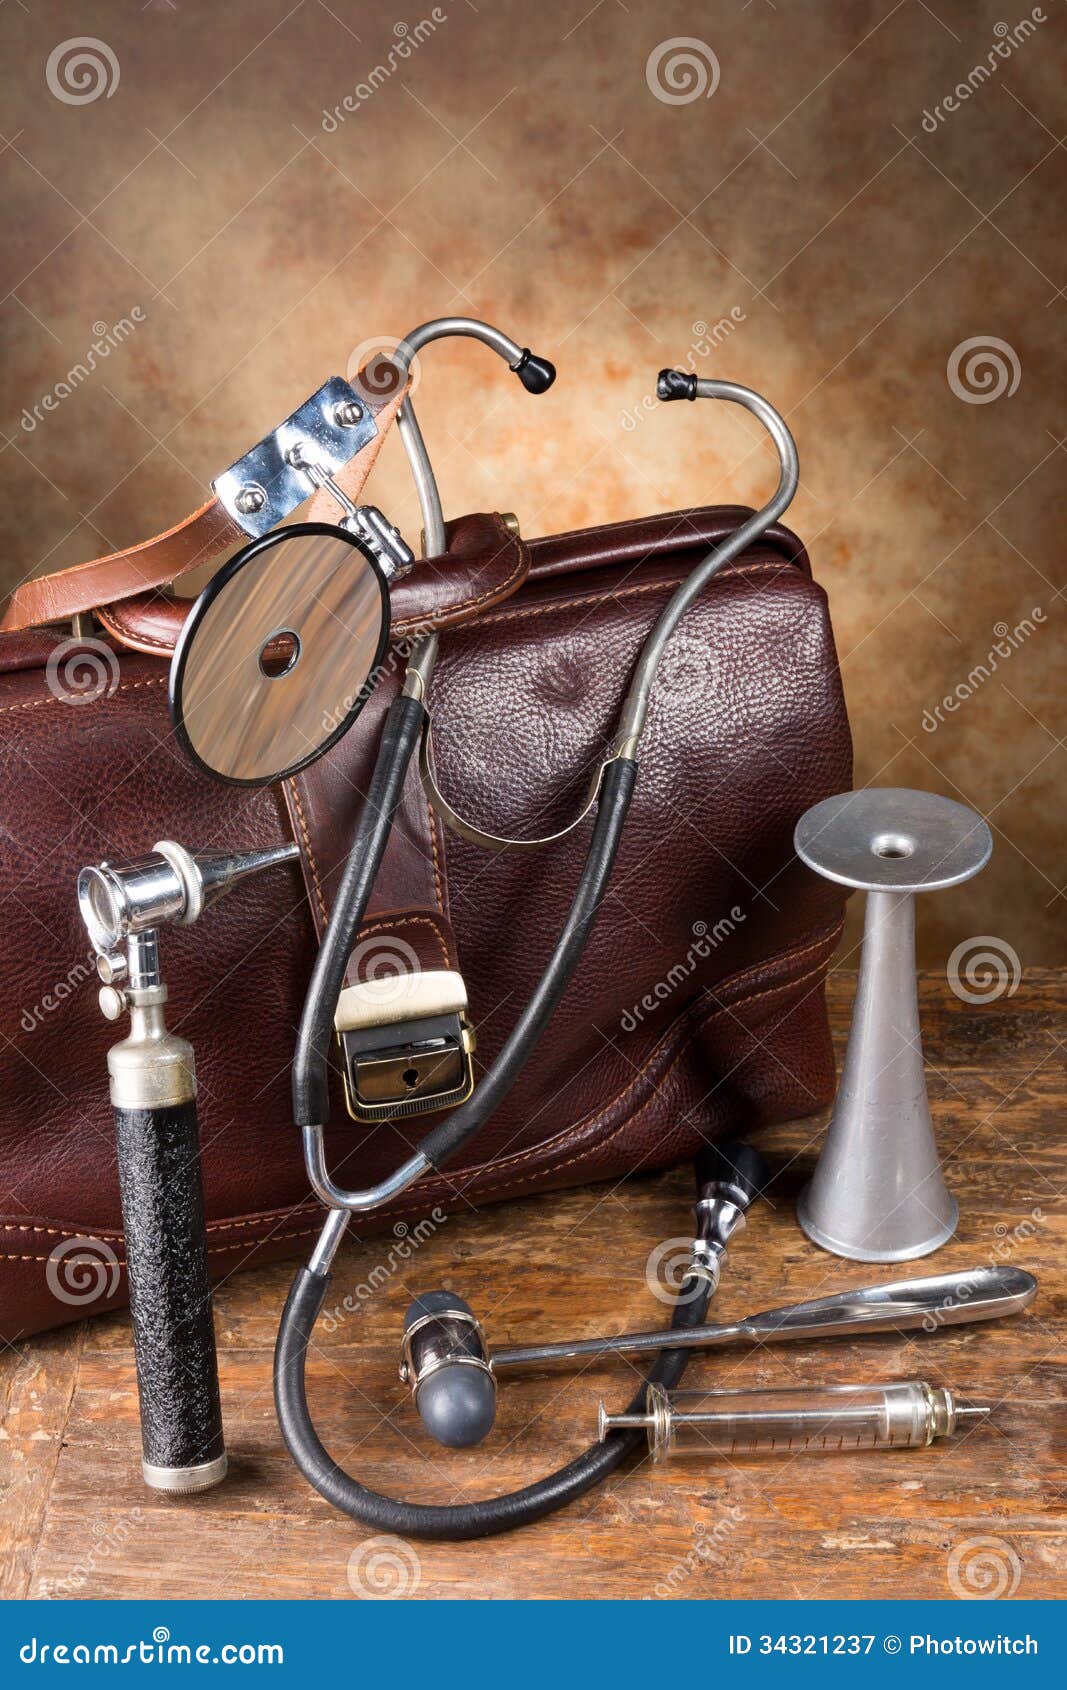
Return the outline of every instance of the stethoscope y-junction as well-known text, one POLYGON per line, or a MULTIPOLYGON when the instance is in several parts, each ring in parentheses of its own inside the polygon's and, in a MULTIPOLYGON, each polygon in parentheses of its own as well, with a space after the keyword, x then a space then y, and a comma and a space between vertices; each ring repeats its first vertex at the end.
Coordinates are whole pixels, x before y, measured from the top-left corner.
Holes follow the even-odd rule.
MULTIPOLYGON (((766 400, 743 386, 668 370, 657 381, 660 400, 720 399, 744 407, 767 429, 778 456, 779 481, 769 501, 698 562, 658 615, 642 647, 585 806, 566 833, 595 811, 586 855, 566 918, 537 983, 492 1064, 473 1088, 463 983, 455 974, 420 984, 410 1004, 385 1016, 371 984, 344 986, 412 760, 445 824, 494 850, 541 848, 551 840, 506 840, 459 816, 438 789, 429 733, 437 634, 417 639, 382 729, 374 768, 304 1001, 292 1072, 293 1116, 302 1133, 308 1179, 328 1213, 308 1263, 297 1271, 281 1321, 275 1357, 275 1396, 282 1437, 307 1480, 335 1506, 378 1531, 433 1538, 471 1538, 520 1526, 565 1505, 611 1474, 649 1436, 663 1448, 699 1423, 707 1442, 737 1437, 738 1404, 688 1405, 673 1397, 691 1351, 721 1344, 907 1329, 994 1317, 1024 1307, 1036 1289, 1030 1275, 1004 1268, 869 1289, 766 1312, 722 1328, 704 1325, 724 1255, 762 1183, 758 1158, 744 1145, 710 1151, 700 1159, 692 1257, 667 1331, 491 1351, 470 1305, 449 1291, 422 1295, 404 1322, 402 1370, 428 1432, 446 1446, 470 1446, 487 1435, 495 1415, 498 1376, 510 1367, 569 1357, 630 1353, 654 1358, 647 1377, 623 1416, 603 1416, 600 1439, 549 1477, 492 1500, 437 1507, 384 1497, 344 1472, 321 1443, 307 1403, 307 1350, 330 1283, 331 1266, 352 1217, 375 1212, 454 1160, 485 1126, 531 1058, 579 962, 605 893, 638 777, 638 755, 659 667, 678 624, 715 575, 785 513, 799 482, 796 448, 784 420, 766 400), (415 1076, 408 1112, 429 1108, 440 1116, 392 1175, 364 1189, 342 1186, 326 1161, 330 1055, 340 1036, 351 1109, 369 1107, 360 1085, 389 1044, 389 1023, 404 1021, 404 1071, 415 1076)), ((335 478, 345 429, 359 426, 358 403, 329 384, 215 484, 253 538, 203 592, 186 621, 171 669, 171 701, 176 730, 195 761, 221 779, 252 786, 290 774, 320 755, 346 731, 372 691, 389 644, 391 585, 417 564, 382 512, 352 503, 335 478), (276 526, 312 490, 334 497, 337 521, 276 526)), ((234 879, 292 851, 227 862, 164 842, 140 862, 83 872, 82 909, 109 976, 110 1011, 130 1009, 134 1027, 110 1058, 125 1203, 143 1217, 132 1222, 130 1273, 149 1481, 187 1489, 216 1482, 223 1459, 217 1413, 194 1412, 188 1398, 211 1399, 214 1357, 209 1314, 197 1333, 199 1371, 180 1377, 172 1265, 182 1258, 187 1296, 207 1284, 201 1211, 195 1202, 160 1204, 145 1188, 144 1140, 175 1143, 155 1172, 175 1182, 181 1157, 198 1189, 191 1052, 164 1032, 156 930, 163 921, 191 922, 234 879), (152 1046, 169 1049, 170 1089, 152 1068, 152 1046)), ((859 1447, 925 1442, 954 1430, 967 1408, 919 1383, 874 1397, 744 1405, 745 1425, 786 1424, 813 1448, 833 1424, 859 1447)), ((534 394, 551 386, 555 369, 486 323, 444 317, 412 331, 394 354, 402 378, 419 352, 444 336, 468 336, 496 351, 534 394)), ((426 557, 446 550, 440 495, 410 397, 403 399, 397 421, 418 489, 426 557)))

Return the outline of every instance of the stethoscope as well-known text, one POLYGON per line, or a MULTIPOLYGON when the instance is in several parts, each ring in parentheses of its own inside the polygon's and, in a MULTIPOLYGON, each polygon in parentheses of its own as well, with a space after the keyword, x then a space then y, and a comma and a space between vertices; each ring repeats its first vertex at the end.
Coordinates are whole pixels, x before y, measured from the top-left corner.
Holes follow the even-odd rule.
MULTIPOLYGON (((490 1501, 434 1507, 393 1500, 357 1482, 332 1459, 315 1430, 307 1400, 305 1370, 308 1347, 330 1283, 331 1265, 353 1215, 369 1214, 396 1199, 425 1175, 440 1171, 468 1145, 495 1111, 534 1052, 571 978, 596 919, 616 855, 637 778, 637 754, 659 665, 678 623, 714 576, 783 514, 797 489, 796 446, 782 417, 763 397, 737 384, 664 370, 656 387, 660 400, 711 398, 738 403, 765 425, 781 465, 777 488, 768 503, 700 561, 662 609, 639 654, 606 757, 596 774, 593 794, 573 826, 595 805, 596 814, 587 855, 564 925, 539 981, 496 1058, 469 1099, 432 1127, 396 1172, 365 1190, 341 1188, 327 1166, 323 1132, 329 1117, 328 1062, 334 1031, 334 1013, 352 946, 362 924, 412 758, 423 744, 423 779, 450 826, 457 819, 438 794, 427 744, 428 703, 438 643, 434 633, 418 642, 409 660, 404 682, 385 719, 373 774, 305 999, 292 1075, 294 1118, 301 1129, 309 1182, 329 1212, 308 1263, 297 1271, 280 1324, 274 1366, 276 1409, 286 1445, 304 1476, 330 1503, 374 1530, 430 1538, 463 1539, 508 1530, 562 1507, 613 1472, 641 1440, 639 1431, 616 1432, 546 1479, 490 1501)), ((420 1410, 429 1429, 445 1443, 477 1442, 491 1420, 491 1369, 479 1355, 477 1322, 461 1298, 442 1304, 430 1297, 409 1316, 405 1341, 409 1369, 419 1351, 421 1384, 432 1383, 420 1410)), ((443 318, 424 324, 406 337, 393 357, 406 377, 412 358, 432 342, 456 334, 480 340, 543 391, 554 373, 507 337, 487 324, 464 318, 443 318)), ((418 490, 427 556, 445 551, 445 532, 438 488, 411 401, 404 399, 397 421, 418 490)), ((712 1248, 681 1288, 671 1326, 681 1331, 702 1325, 716 1276, 707 1266, 720 1258, 712 1248)), ((727 1170, 716 1181, 722 1228, 718 1252, 743 1211, 727 1170)), ((666 1388, 675 1385, 685 1366, 685 1351, 667 1349, 652 1368, 648 1380, 666 1388)), ((502 840, 463 823, 466 834, 498 849, 546 842, 502 840)), ((644 1403, 644 1385, 632 1407, 637 1414, 644 1403)))

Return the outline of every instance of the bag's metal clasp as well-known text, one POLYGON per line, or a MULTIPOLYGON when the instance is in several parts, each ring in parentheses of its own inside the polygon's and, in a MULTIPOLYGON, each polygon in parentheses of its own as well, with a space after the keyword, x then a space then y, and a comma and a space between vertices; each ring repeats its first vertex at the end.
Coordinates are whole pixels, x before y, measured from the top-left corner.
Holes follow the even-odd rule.
POLYGON ((369 980, 344 988, 339 998, 334 1021, 341 1045, 347 1109, 354 1120, 369 1123, 453 1107, 469 1098, 474 1088, 473 1054, 477 1037, 467 1018, 467 994, 462 976, 457 971, 437 970, 369 980))

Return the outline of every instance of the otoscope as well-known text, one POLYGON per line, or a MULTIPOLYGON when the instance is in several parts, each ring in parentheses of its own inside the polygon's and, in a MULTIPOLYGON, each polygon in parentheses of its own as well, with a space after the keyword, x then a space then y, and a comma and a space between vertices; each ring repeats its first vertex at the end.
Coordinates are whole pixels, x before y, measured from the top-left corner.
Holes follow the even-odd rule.
POLYGON ((121 864, 107 862, 82 869, 77 882, 78 907, 97 956, 102 1014, 113 1022, 129 1010, 131 1032, 108 1050, 108 1065, 117 1149, 142 1436, 144 1482, 154 1490, 184 1493, 209 1489, 224 1477, 227 1467, 221 1413, 206 1238, 193 1051, 189 1042, 168 1030, 163 1012, 169 994, 160 974, 158 929, 164 922, 187 927, 239 881, 299 854, 295 843, 249 853, 192 852, 166 840, 146 856, 121 864))

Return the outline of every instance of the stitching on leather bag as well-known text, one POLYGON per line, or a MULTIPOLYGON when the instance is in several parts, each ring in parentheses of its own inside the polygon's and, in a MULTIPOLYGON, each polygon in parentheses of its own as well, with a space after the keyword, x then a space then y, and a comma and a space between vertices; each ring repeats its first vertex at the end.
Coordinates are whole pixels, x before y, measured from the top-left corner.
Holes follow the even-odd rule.
POLYGON ((429 829, 435 886, 435 894, 439 910, 444 916, 444 900, 438 848, 436 816, 432 805, 426 799, 426 809, 429 820, 429 829))
MULTIPOLYGON (((360 933, 365 936, 375 932, 390 931, 407 926, 427 925, 433 929, 444 963, 449 961, 448 943, 443 930, 431 915, 402 916, 399 920, 379 920, 361 928, 360 933)), ((288 783, 291 789, 300 827, 303 837, 320 912, 324 923, 328 923, 329 915, 303 809, 294 777, 288 783)), ((437 877, 436 847, 434 852, 435 880, 440 898, 440 883, 437 877)), ((431 839, 433 833, 431 820, 431 839)))
POLYGON ((290 789, 306 851, 320 914, 324 925, 328 923, 328 914, 315 858, 312 848, 308 829, 295 775, 286 782, 290 789))
MULTIPOLYGON (((167 681, 167 676, 158 676, 138 681, 122 683, 105 696, 112 697, 121 692, 165 685, 167 681)), ((0 706, 0 713, 9 713, 15 711, 34 709, 48 704, 56 704, 66 702, 51 693, 48 697, 25 701, 14 705, 0 706)))
MULTIPOLYGON (((141 647, 148 646, 167 652, 173 651, 175 643, 143 632, 134 624, 117 613, 116 605, 96 609, 96 613, 100 621, 123 643, 128 639, 135 639, 141 647)), ((519 554, 516 566, 504 580, 472 599, 459 601, 445 612, 446 616, 475 610, 481 603, 501 597, 516 580, 529 571, 529 550, 521 540, 516 539, 511 542, 519 554)), ((413 615, 399 620, 393 625, 393 632, 401 634, 416 628, 437 625, 437 618, 426 619, 413 615)), ((492 564, 507 548, 502 545, 485 563, 492 564)), ((493 519, 499 524, 499 516, 493 519)))
POLYGON ((447 946, 443 931, 433 916, 428 914, 412 915, 399 914, 397 918, 383 918, 369 924, 360 929, 360 936, 366 936, 376 932, 395 932, 404 928, 425 925, 432 927, 441 951, 442 959, 445 963, 449 960, 447 946))
MULTIPOLYGON (((258 1242, 279 1241, 315 1235, 321 1230, 317 1226, 295 1231, 270 1233, 267 1238, 258 1242)), ((0 1253, 0 1261, 25 1262, 47 1262, 52 1259, 52 1255, 40 1255, 0 1253)), ((209 1245, 209 1254, 246 1248, 247 1240, 237 1240, 231 1243, 209 1245)), ((77 1238, 87 1236, 84 1232, 63 1231, 59 1229, 39 1229, 57 1232, 60 1236, 77 1238)), ((115 1265, 124 1270, 127 1266, 126 1260, 117 1260, 115 1265)), ((253 1224, 251 1223, 232 1223, 236 1224, 253 1224)))
MULTIPOLYGON (((467 614, 486 601, 499 599, 513 583, 526 574, 529 568, 529 555, 527 546, 519 539, 514 539, 512 543, 518 552, 516 566, 503 582, 496 584, 472 599, 462 600, 450 607, 443 615, 452 616, 460 612, 467 614)), ((433 627, 441 624, 442 619, 431 616, 427 618, 415 616, 399 619, 394 625, 393 632, 402 633, 414 628, 433 627)), ((502 545, 488 562, 493 563, 505 548, 502 545)), ((499 517, 494 513, 493 520, 500 523, 499 517)))
MULTIPOLYGON (((641 1083, 641 1072, 595 1114, 569 1128, 559 1136, 502 1161, 458 1171, 476 1187, 475 1195, 488 1195, 512 1183, 509 1178, 484 1184, 477 1177, 484 1170, 516 1166, 588 1131, 641 1083)), ((666 1081, 681 1062, 693 1041, 714 1018, 821 977, 822 964, 815 968, 724 1004, 716 1004, 689 1030, 663 1070, 662 1081, 666 1081)), ((839 923, 820 938, 793 951, 787 951, 769 963, 756 964, 733 978, 739 982, 776 962, 788 963, 836 942, 843 923, 839 923)), ((291 1205, 284 1210, 268 1211, 253 1217, 207 1222, 207 1231, 225 1232, 268 1225, 279 1214, 292 1214, 291 1205)), ((634 1120, 634 1110, 604 1137, 561 1163, 554 1164, 554 1169, 571 1167, 608 1144, 634 1120)), ((59 1227, 11 1227, 0 1223, 0 1231, 31 1231, 66 1237, 84 1236, 86 1231, 59 1227)), ((690 1005, 663 1036, 662 1045, 668 1045, 678 1026, 693 1012, 690 1005)), ((313 1228, 273 1234, 269 1237, 284 1239, 308 1236, 319 1229, 313 1228)), ((0 1254, 0 1260, 47 1261, 49 1256, 0 1254)), ((121 1238, 121 1233, 112 1229, 96 1229, 94 1237, 121 1238)), ((213 1252, 240 1247, 245 1241, 230 1245, 210 1245, 213 1252)), ((519 1180, 539 1177, 540 1169, 519 1175, 519 1180)), ((442 1186, 447 1195, 447 1183, 427 1182, 442 1186)), ((653 1065, 655 1049, 645 1067, 653 1065)), ((647 1097, 639 1107, 647 1106, 647 1097)))
POLYGON ((123 621, 122 617, 116 614, 114 605, 105 608, 98 608, 95 613, 102 624, 112 632, 114 636, 125 644, 127 639, 136 639, 143 646, 150 646, 165 652, 173 652, 174 642, 164 640, 145 633, 123 621))
MULTIPOLYGON (((716 1002, 706 1015, 700 1018, 662 1073, 665 1079, 677 1064, 686 1045, 711 1019, 739 1008, 743 1008, 818 976, 822 968, 820 963, 815 969, 783 979, 760 990, 734 998, 728 1003, 716 1002)), ((556 1138, 530 1148, 507 1159, 507 1165, 512 1166, 541 1154, 547 1146, 564 1143, 568 1138, 591 1129, 641 1084, 644 1070, 639 1070, 631 1080, 594 1114, 568 1128, 556 1138)), ((822 937, 794 950, 781 953, 774 961, 781 967, 810 955, 836 940, 841 923, 822 937)), ((664 1034, 661 1044, 668 1045, 676 1029, 692 1011, 691 1004, 664 1034)), ((743 981, 769 965, 756 963, 733 978, 737 981, 743 981)), ((652 1065, 656 1052, 654 1048, 645 1065, 646 1069, 652 1065)), ((503 1162, 481 1165, 485 1168, 503 1166, 503 1162)))
MULTIPOLYGON (((583 536, 592 533, 610 533, 614 527, 622 527, 628 530, 639 529, 674 519, 674 525, 666 531, 665 538, 670 539, 683 530, 681 524, 716 507, 691 507, 681 511, 629 519, 619 524, 607 524, 595 529, 581 528, 539 538, 550 544, 583 536)), ((699 528, 697 533, 689 537, 703 538, 704 530, 699 528)), ((726 507, 739 509, 744 507, 726 507)))
MULTIPOLYGON (((554 599, 551 604, 530 606, 514 606, 483 617, 478 622, 479 629, 512 620, 550 615, 561 611, 602 603, 606 597, 618 601, 651 593, 669 593, 669 584, 662 582, 650 582, 611 592, 605 591, 568 598, 554 599)), ((739 578, 765 574, 784 575, 802 580, 792 565, 783 561, 749 565, 729 570, 722 579, 735 580, 739 578)))

